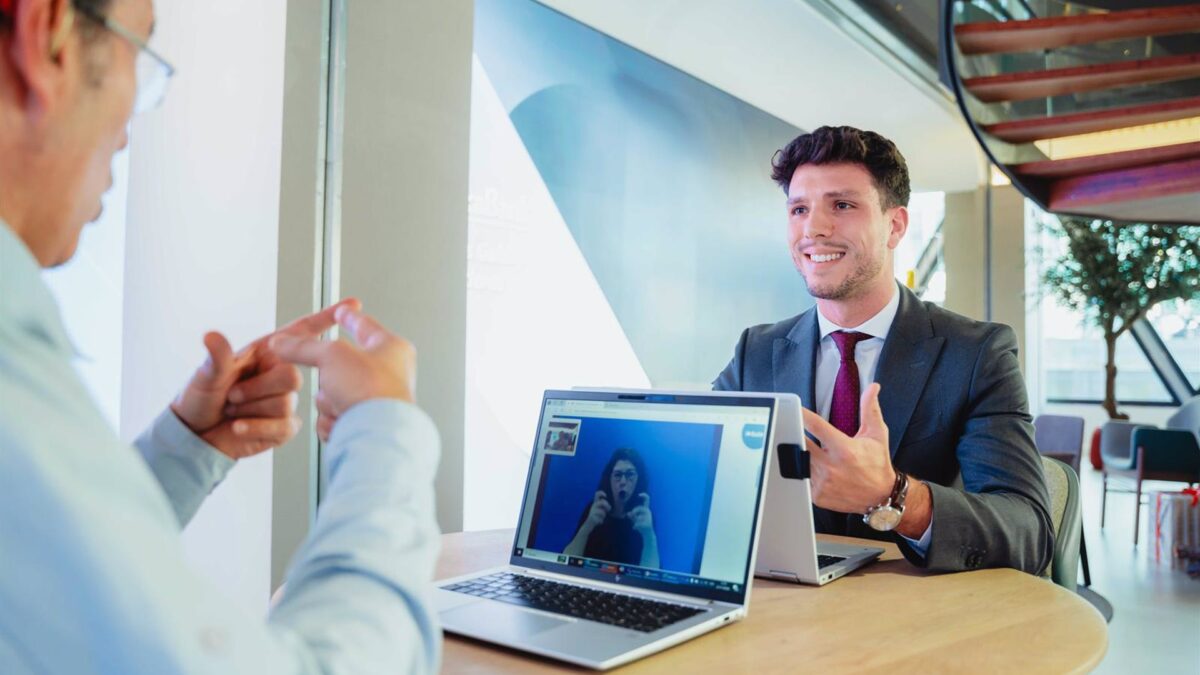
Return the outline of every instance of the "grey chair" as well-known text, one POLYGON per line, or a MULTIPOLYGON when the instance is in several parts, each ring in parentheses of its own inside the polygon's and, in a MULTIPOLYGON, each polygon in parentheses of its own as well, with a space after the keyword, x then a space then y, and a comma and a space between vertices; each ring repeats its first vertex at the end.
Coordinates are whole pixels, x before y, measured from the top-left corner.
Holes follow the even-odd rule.
POLYGON ((1050 509, 1055 535, 1054 553, 1051 563, 1045 573, 1055 583, 1072 592, 1077 591, 1077 576, 1080 559, 1082 524, 1079 480, 1073 469, 1066 463, 1043 455, 1042 460, 1046 482, 1050 498, 1050 509))
MULTIPOLYGON (((1131 440, 1133 432, 1139 425, 1127 421, 1111 420, 1100 427, 1100 442, 1103 465, 1103 485, 1101 511, 1101 529, 1105 526, 1106 505, 1110 474, 1126 478, 1127 469, 1131 468, 1136 460, 1132 452, 1131 440)), ((1124 489, 1110 488, 1117 492, 1133 492, 1133 489, 1124 489)))
POLYGON ((1085 421, 1083 417, 1045 414, 1036 417, 1033 422, 1035 429, 1035 443, 1040 453, 1066 463, 1079 474, 1084 435, 1085 421))
POLYGON ((1189 431, 1200 440, 1200 394, 1193 397, 1183 404, 1168 420, 1166 425, 1167 429, 1185 430, 1189 431))

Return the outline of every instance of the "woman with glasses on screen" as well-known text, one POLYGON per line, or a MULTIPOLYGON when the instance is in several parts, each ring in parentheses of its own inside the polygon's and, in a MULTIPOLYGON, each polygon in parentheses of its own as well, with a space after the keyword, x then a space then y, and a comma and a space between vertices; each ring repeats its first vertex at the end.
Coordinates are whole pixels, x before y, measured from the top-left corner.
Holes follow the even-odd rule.
POLYGON ((615 451, 600 476, 599 484, 591 502, 582 515, 575 535, 563 552, 568 555, 652 568, 660 567, 658 545, 650 507, 649 478, 644 462, 635 450, 621 447, 615 451))

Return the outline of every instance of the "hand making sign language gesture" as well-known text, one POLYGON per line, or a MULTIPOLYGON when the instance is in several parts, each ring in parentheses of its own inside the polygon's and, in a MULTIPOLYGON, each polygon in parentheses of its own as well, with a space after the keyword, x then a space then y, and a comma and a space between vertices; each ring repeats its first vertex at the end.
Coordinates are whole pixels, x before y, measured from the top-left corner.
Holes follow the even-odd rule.
MULTIPOLYGON (((896 471, 892 465, 889 450, 889 431, 884 421, 879 401, 880 384, 872 382, 862 395, 859 408, 861 412, 859 429, 853 437, 846 435, 816 413, 803 408, 804 429, 819 441, 821 445, 807 444, 810 452, 813 500, 816 506, 845 513, 863 513, 888 499, 896 480, 896 471)), ((931 513, 928 488, 922 483, 910 477, 910 489, 903 517, 897 531, 908 537, 920 537, 930 523, 931 513)))
POLYGON ((295 415, 298 391, 303 381, 297 367, 283 360, 267 343, 273 338, 314 339, 335 325, 338 311, 358 310, 361 305, 357 299, 347 299, 316 313, 303 317, 276 331, 256 340, 235 354, 227 339, 219 332, 208 332, 203 340, 210 357, 196 372, 170 407, 175 415, 204 441, 232 459, 249 457, 285 443, 299 431, 301 421, 295 415))
POLYGON ((357 403, 371 399, 382 398, 413 402, 416 385, 416 349, 410 342, 389 332, 370 316, 359 311, 359 307, 347 305, 335 308, 333 318, 354 340, 356 344, 342 340, 318 341, 315 336, 292 333, 275 334, 269 341, 269 348, 288 362, 319 368, 319 388, 316 398, 318 417, 316 428, 320 438, 326 442, 339 417, 357 403))

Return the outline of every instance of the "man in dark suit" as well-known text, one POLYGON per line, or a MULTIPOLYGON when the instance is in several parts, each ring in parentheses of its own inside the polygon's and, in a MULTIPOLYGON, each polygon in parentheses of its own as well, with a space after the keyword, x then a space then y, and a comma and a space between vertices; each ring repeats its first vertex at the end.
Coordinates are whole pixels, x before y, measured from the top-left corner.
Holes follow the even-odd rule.
POLYGON ((895 540, 913 565, 951 571, 988 567, 1012 567, 1038 575, 1049 563, 1054 545, 1048 494, 1035 445, 1024 382, 1018 367, 1016 337, 1009 326, 975 321, 922 301, 894 280, 894 251, 907 230, 910 187, 906 163, 892 142, 875 133, 847 127, 823 127, 794 139, 773 159, 773 178, 787 194, 790 252, 817 306, 776 324, 750 327, 742 333, 731 362, 713 384, 719 390, 794 392, 802 398, 806 431, 820 443, 809 443, 816 526, 819 532, 895 540))

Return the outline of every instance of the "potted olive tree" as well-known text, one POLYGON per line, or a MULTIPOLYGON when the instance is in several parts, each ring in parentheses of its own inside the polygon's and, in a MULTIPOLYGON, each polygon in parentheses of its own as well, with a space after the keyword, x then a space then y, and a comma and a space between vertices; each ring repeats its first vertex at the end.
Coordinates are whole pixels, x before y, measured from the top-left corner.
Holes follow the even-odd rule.
POLYGON ((1176 226, 1062 216, 1056 222, 1051 218, 1047 226, 1065 239, 1065 251, 1043 272, 1046 290, 1068 308, 1082 313, 1103 331, 1106 349, 1104 408, 1111 419, 1129 419, 1118 411, 1115 390, 1117 371, 1115 359, 1117 339, 1159 303, 1174 299, 1187 301, 1200 296, 1200 226, 1176 226))

